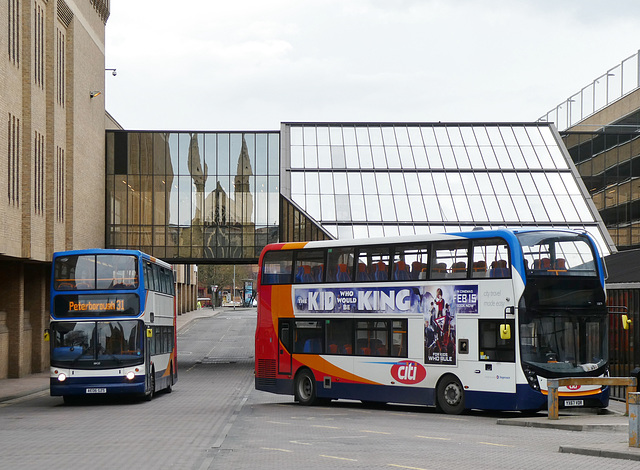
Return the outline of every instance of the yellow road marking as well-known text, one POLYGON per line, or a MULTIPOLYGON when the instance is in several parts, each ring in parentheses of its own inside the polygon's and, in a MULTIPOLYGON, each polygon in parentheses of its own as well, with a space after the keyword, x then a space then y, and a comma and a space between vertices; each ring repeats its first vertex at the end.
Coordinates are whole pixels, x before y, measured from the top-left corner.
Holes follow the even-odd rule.
POLYGON ((280 422, 276 421, 267 421, 267 423, 273 424, 277 424, 288 425, 291 423, 280 422))
POLYGON ((335 459, 340 460, 357 462, 357 460, 355 459, 340 457, 335 456, 323 455, 321 453, 320 457, 335 459))
POLYGON ((342 429, 339 427, 332 426, 320 425, 311 425, 311 427, 321 428, 334 429, 342 429))
POLYGON ((427 436, 423 436, 417 435, 416 437, 420 438, 436 440, 451 440, 450 438, 434 437, 427 436))
POLYGON ((291 443, 301 445, 305 445, 309 446, 313 444, 308 443, 305 443, 297 441, 288 441, 291 443))
POLYGON ((426 469, 418 467, 407 466, 401 465, 392 464, 388 464, 388 466, 399 468, 407 469, 412 470, 426 470, 426 469))
POLYGON ((512 445, 507 445, 495 443, 483 442, 477 442, 480 444, 495 446, 506 447, 515 447, 512 445))
POLYGON ((467 421, 467 419, 462 418, 446 417, 442 417, 441 419, 449 420, 462 421, 467 421))
POLYGON ((380 434, 387 435, 391 435, 391 433, 387 432, 376 431, 370 430, 362 430, 359 432, 368 433, 380 434))
POLYGON ((262 450, 264 450, 278 451, 282 452, 293 453, 293 451, 291 450, 277 448, 273 448, 261 447, 262 450))

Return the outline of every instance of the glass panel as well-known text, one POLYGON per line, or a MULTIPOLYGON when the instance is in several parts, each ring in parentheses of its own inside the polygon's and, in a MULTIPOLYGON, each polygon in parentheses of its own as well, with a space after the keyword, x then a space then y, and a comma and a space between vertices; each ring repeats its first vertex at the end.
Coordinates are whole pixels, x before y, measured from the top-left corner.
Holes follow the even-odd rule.
POLYGON ((427 195, 423 196, 424 202, 424 206, 426 210, 427 214, 427 220, 430 222, 443 220, 439 205, 437 196, 427 195))
POLYGON ((480 194, 475 177, 473 173, 461 173, 462 187, 466 194, 480 194))
POLYGON ((317 140, 317 144, 320 146, 326 146, 330 145, 329 134, 329 129, 326 127, 320 126, 316 128, 317 140))
MULTIPOLYGON (((318 160, 317 147, 313 146, 303 146, 304 160, 304 167, 308 169, 318 168, 318 160)), ((297 152, 299 152, 299 148, 297 148, 297 152)), ((300 157, 295 157, 298 158, 300 157)), ((293 168, 293 163, 292 166, 293 168)))
POLYGON ((527 164, 521 151, 519 147, 511 146, 507 148, 509 156, 512 162, 514 168, 519 169, 527 169, 527 164))
POLYGON ((376 177, 374 173, 370 172, 361 173, 363 188, 365 194, 377 194, 378 192, 376 184, 376 177))
POLYGON ((336 221, 347 221, 351 220, 351 212, 349 202, 349 197, 346 195, 336 194, 336 221))
POLYGON ((535 146, 534 150, 541 164, 542 168, 549 169, 553 169, 556 167, 554 162, 549 151, 546 146, 535 146))
POLYGON ((381 214, 378 196, 377 194, 372 194, 364 196, 365 200, 367 219, 370 221, 382 221, 381 214))
POLYGON ((360 162, 360 168, 373 168, 373 158, 371 148, 367 147, 360 146, 356 149, 358 149, 358 154, 360 162))
POLYGON ((342 172, 334 173, 334 186, 336 194, 348 194, 347 178, 346 173, 342 172))
POLYGON ((346 166, 344 147, 340 146, 332 145, 330 148, 332 160, 332 164, 335 169, 345 168, 346 166))
POLYGON ((351 212, 351 220, 356 221, 366 221, 365 207, 364 202, 364 197, 360 194, 350 194, 351 212))
POLYGON ((416 222, 426 222, 427 220, 426 214, 424 206, 424 201, 421 195, 409 195, 408 197, 411 211, 413 220, 416 222))
POLYGON ((373 158, 374 162, 374 167, 380 169, 384 169, 388 168, 385 153, 383 147, 379 146, 376 147, 372 147, 373 158))
POLYGON ((557 195, 558 202, 562 211, 563 215, 563 219, 569 222, 579 222, 580 219, 576 210, 573 204, 571 197, 567 195, 557 195))
POLYGON ((485 195, 483 199, 488 218, 489 221, 494 224, 497 222, 500 224, 502 223, 497 221, 505 220, 500 210, 497 200, 496 196, 492 195, 485 195))
POLYGON ((500 168, 503 169, 510 169, 514 168, 506 148, 502 147, 494 147, 494 152, 500 168))
POLYGON ((585 201, 582 197, 572 196, 571 200, 572 199, 581 221, 586 222, 591 222, 595 220, 585 201))
POLYGON ((397 145, 394 129, 393 127, 388 127, 386 126, 381 128, 383 137, 384 146, 387 147, 396 147, 397 145))
POLYGON ((421 130, 424 143, 425 146, 432 146, 436 147, 438 144, 436 140, 433 127, 422 127, 421 130))
POLYGON ((398 150, 398 147, 394 146, 388 146, 384 148, 386 155, 389 169, 390 168, 398 169, 401 168, 400 158, 398 150))
POLYGON ((454 150, 454 156, 457 163, 457 168, 471 168, 471 164, 465 148, 463 147, 454 147, 453 152, 454 150))
POLYGON ((367 127, 356 127, 355 130, 356 134, 357 144, 359 146, 370 146, 369 136, 368 129, 367 127))
POLYGON ((383 146, 382 132, 380 128, 381 127, 373 126, 369 128, 369 136, 371 144, 371 146, 383 146))
POLYGON ((428 163, 428 167, 432 169, 439 169, 444 168, 444 164, 440 155, 440 150, 436 147, 427 147, 426 150, 428 163))
POLYGON ((412 152, 410 147, 399 147, 399 151, 401 163, 402 168, 407 169, 414 169, 416 166, 414 162, 412 152))
POLYGON ((390 173, 389 175, 391 180, 392 192, 394 194, 406 194, 407 192, 405 183, 404 178, 402 173, 390 173))
POLYGON ((466 149, 469 159, 471 167, 475 169, 484 169, 485 167, 484 159, 483 158, 478 147, 466 147, 466 149))
POLYGON ((420 186, 418 180, 418 175, 414 172, 409 172, 404 174, 405 182, 406 186, 406 190, 408 194, 421 194, 420 186))
POLYGON ((498 195, 497 198, 503 217, 506 222, 518 222, 518 215, 512 202, 511 196, 505 195, 498 195))
POLYGON ((491 180, 493 188, 495 194, 509 194, 508 188, 501 173, 490 173, 489 176, 491 180))
POLYGON ((378 172, 376 175, 377 186, 379 194, 392 194, 389 173, 378 172))
POLYGON ((416 168, 421 169, 425 169, 429 167, 429 165, 425 148, 421 146, 415 146, 411 148, 413 155, 416 168))
POLYGON ((532 173, 533 180, 540 195, 546 195, 555 194, 551 187, 546 177, 546 174, 536 173, 532 173))
POLYGON ((569 168, 566 160, 559 147, 556 146, 552 147, 547 147, 555 164, 557 169, 564 169, 569 168))
MULTIPOLYGON (((314 146, 317 144, 316 137, 316 131, 315 127, 309 126, 303 128, 303 144, 306 146, 314 146)), ((293 144, 293 137, 292 139, 292 146, 293 144)), ((301 144, 297 144, 295 145, 299 145, 301 144)))
POLYGON ((326 282, 353 282, 354 248, 329 248, 327 251, 327 267, 326 282))
POLYGON ((319 172, 320 190, 320 194, 334 194, 333 177, 332 173, 324 172, 319 172))
POLYGON ((322 214, 321 221, 332 221, 336 220, 335 203, 335 198, 333 194, 328 195, 321 195, 321 206, 322 214))
POLYGON ((342 147, 343 145, 342 132, 342 128, 340 127, 329 127, 329 131, 330 139, 331 146, 338 146, 342 147))
POLYGON ((456 169, 457 165, 453 153, 453 149, 450 147, 440 147, 439 149, 443 164, 444 168, 451 169, 456 169))
POLYGON ((303 140, 303 128, 299 126, 291 126, 290 129, 290 139, 291 145, 303 145, 304 141, 303 140))
POLYGON ((353 146, 357 145, 356 138, 356 132, 354 127, 349 126, 345 126, 342 128, 344 143, 345 146, 353 146))
POLYGON ((530 173, 520 173, 518 176, 525 195, 529 195, 538 194, 538 192, 530 173))
POLYGON ((466 196, 462 195, 455 195, 451 198, 453 198, 453 202, 457 215, 457 220, 461 222, 467 222, 472 220, 471 212, 467 200, 466 196))
POLYGON ((394 205, 393 196, 389 195, 382 195, 382 194, 378 197, 380 198, 380 202, 382 214, 382 220, 390 222, 398 220, 396 216, 394 205))
POLYGON ((533 147, 527 146, 520 149, 522 151, 526 164, 529 168, 536 169, 540 169, 542 167, 534 150, 533 147))
POLYGON ((461 175, 458 173, 447 173, 446 176, 450 190, 450 194, 465 194, 465 189, 463 185, 461 175))
POLYGON ((411 213, 409 207, 408 197, 404 194, 399 194, 395 193, 393 197, 394 197, 395 206, 397 214, 397 221, 412 221, 411 217, 411 213))
POLYGON ((332 168, 331 155, 331 151, 329 146, 321 146, 317 148, 318 156, 318 168, 332 168))
POLYGON ((488 220, 483 201, 483 197, 478 195, 471 195, 467 197, 470 207, 472 218, 473 221, 480 222, 484 222, 488 220))
POLYGON ((302 250, 297 252, 295 258, 296 258, 293 272, 294 274, 294 283, 312 283, 321 282, 324 269, 324 250, 302 250))
POLYGON ((530 207, 533 213, 536 222, 548 222, 549 218, 542 201, 539 195, 528 195, 526 197, 530 207))
POLYGON ((460 130, 458 127, 446 127, 449 138, 451 146, 464 146, 464 144, 460 130))
POLYGON ((304 168, 304 155, 302 146, 292 146, 290 150, 291 150, 291 168, 304 168))
POLYGON ((398 146, 408 146, 410 145, 408 132, 407 131, 407 127, 403 126, 396 126, 395 131, 397 143, 398 146))
POLYGON ((496 169, 500 167, 497 159, 492 147, 480 147, 481 154, 486 168, 491 169, 496 169))
POLYGON ((360 173, 355 173, 351 172, 347 173, 348 183, 348 189, 349 193, 354 194, 363 194, 363 190, 360 173))
POLYGON ((533 214, 532 214, 525 196, 516 195, 512 195, 512 199, 517 212, 520 222, 524 223, 529 222, 533 222, 534 220, 533 214))
POLYGON ((423 194, 434 194, 436 193, 435 189, 435 185, 431 173, 419 173, 418 176, 420 181, 421 189, 423 194))
POLYGON ((356 169, 360 168, 358 153, 357 147, 353 146, 348 146, 344 148, 345 152, 346 167, 349 168, 356 169))

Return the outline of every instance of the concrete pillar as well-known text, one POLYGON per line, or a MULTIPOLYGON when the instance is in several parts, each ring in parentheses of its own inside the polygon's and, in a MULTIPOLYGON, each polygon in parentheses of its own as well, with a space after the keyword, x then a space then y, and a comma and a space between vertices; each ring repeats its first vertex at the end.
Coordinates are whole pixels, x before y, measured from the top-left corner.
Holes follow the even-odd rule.
POLYGON ((35 373, 45 370, 49 363, 49 350, 48 345, 43 338, 44 329, 48 327, 49 317, 47 305, 48 291, 48 278, 49 266, 45 265, 25 265, 25 310, 30 312, 29 321, 32 329, 31 334, 30 350, 31 364, 31 371, 35 373))
POLYGON ((7 315, 5 311, 0 311, 0 379, 4 379, 8 378, 8 374, 9 348, 9 331, 6 322, 7 315))
POLYGON ((2 264, 0 271, 0 308, 8 313, 6 323, 9 333, 9 345, 8 378, 19 378, 29 373, 30 369, 30 364, 25 364, 22 353, 24 350, 24 330, 25 326, 24 315, 24 263, 18 262, 7 262, 2 264))
POLYGON ((629 447, 640 448, 640 392, 628 392, 628 402, 629 410, 628 408, 629 422, 629 447))

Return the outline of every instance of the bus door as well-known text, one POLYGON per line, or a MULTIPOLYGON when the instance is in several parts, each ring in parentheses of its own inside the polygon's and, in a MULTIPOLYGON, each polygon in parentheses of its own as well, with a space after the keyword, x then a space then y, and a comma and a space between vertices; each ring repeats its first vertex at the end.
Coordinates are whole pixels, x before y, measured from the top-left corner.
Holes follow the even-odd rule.
POLYGON ((292 349, 292 336, 293 332, 292 327, 292 319, 279 319, 278 338, 278 374, 292 374, 292 356, 290 352, 292 349))
POLYGON ((516 368, 515 360, 516 356, 515 349, 516 342, 515 321, 502 319, 478 319, 478 362, 473 374, 477 377, 476 386, 479 390, 512 393, 516 392, 516 368), (501 339, 500 327, 505 324, 510 326, 510 337, 506 339, 501 339))

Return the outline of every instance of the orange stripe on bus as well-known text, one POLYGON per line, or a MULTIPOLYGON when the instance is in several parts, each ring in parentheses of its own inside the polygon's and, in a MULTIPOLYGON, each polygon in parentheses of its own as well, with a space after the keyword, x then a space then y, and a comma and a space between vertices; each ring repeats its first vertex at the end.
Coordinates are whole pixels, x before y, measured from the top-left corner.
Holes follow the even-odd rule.
POLYGON ((317 355, 311 355, 307 354, 301 355, 294 354, 294 359, 304 365, 309 367, 318 372, 322 376, 318 378, 322 381, 324 375, 331 376, 333 379, 338 378, 343 380, 366 384, 379 385, 381 383, 368 380, 344 370, 332 364, 323 358, 317 355))

